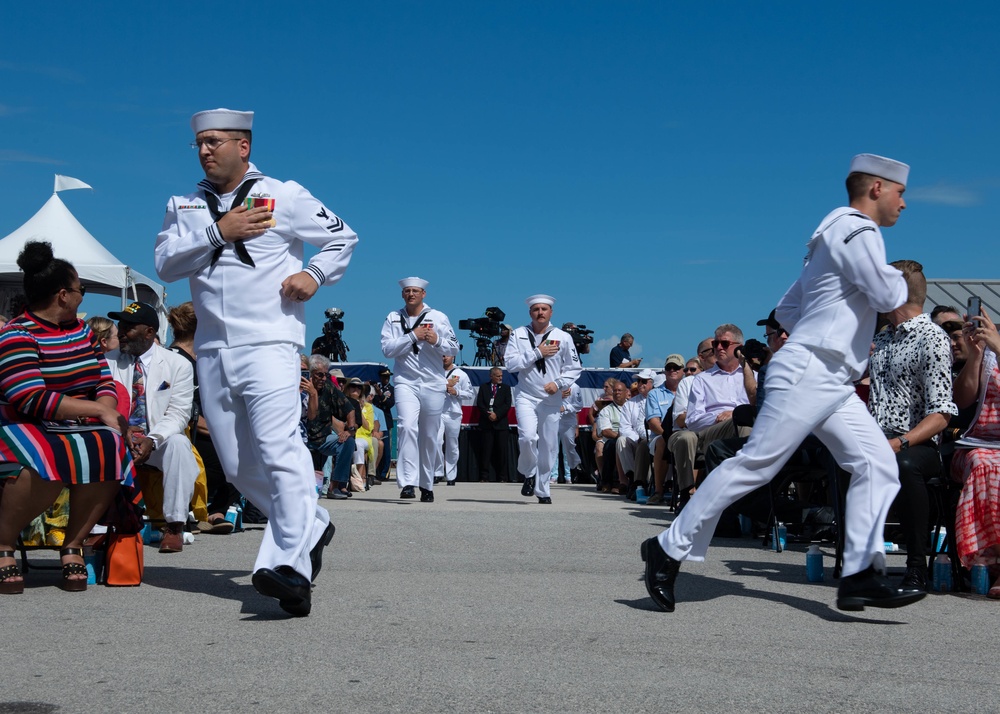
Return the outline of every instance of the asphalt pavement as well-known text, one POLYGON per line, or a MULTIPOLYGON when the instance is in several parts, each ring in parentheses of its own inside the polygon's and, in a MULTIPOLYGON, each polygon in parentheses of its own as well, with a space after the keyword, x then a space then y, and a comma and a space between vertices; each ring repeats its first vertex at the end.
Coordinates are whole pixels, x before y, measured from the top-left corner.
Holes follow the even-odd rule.
MULTIPOLYGON (((804 544, 776 554, 752 539, 716 539, 705 563, 684 563, 677 585, 678 607, 671 615, 656 610, 643 587, 639 543, 669 524, 671 514, 661 507, 638 506, 583 486, 554 485, 552 506, 521 497, 519 484, 462 483, 438 487, 434 504, 399 500, 395 484, 386 483, 346 501, 325 501, 337 530, 315 588, 311 617, 293 620, 252 588, 249 577, 263 527, 223 536, 201 535, 180 554, 159 554, 154 545, 145 548, 145 583, 136 589, 92 586, 83 594, 58 590, 58 571, 31 570, 24 595, 0 595, 0 712, 478 712, 876 712, 898 710, 954 712, 996 711, 996 632, 1000 603, 969 595, 933 594, 908 608, 847 613, 836 611, 831 547, 825 546, 825 582, 807 582, 804 544)), ((56 563, 54 551, 31 555, 32 562, 56 563)), ((890 555, 890 569, 901 573, 903 560, 890 555)))

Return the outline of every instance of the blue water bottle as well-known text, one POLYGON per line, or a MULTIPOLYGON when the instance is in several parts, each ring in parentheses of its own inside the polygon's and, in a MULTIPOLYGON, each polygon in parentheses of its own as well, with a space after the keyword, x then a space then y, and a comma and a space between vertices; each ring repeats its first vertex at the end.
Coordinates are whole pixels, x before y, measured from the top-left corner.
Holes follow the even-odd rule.
POLYGON ((971 579, 973 592, 980 595, 984 595, 988 594, 990 587, 990 583, 988 567, 984 561, 980 558, 975 559, 971 572, 971 579))
POLYGON ((646 504, 648 500, 644 487, 640 485, 636 490, 636 502, 639 504, 646 504))
POLYGON ((950 592, 952 589, 952 578, 950 558, 947 555, 942 553, 935 558, 933 566, 933 587, 936 592, 950 592))
POLYGON ((823 567, 823 555, 818 545, 813 543, 809 548, 806 555, 806 570, 808 582, 822 582, 824 578, 823 567))

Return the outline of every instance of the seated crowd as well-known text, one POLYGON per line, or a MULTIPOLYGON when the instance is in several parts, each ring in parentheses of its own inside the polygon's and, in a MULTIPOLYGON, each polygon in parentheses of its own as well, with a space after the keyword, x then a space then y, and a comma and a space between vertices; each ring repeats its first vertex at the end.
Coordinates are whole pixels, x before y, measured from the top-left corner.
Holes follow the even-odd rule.
MULTIPOLYGON (((19 261, 25 275, 26 310, 0 331, 0 347, 6 354, 0 380, 0 593, 20 593, 25 586, 13 559, 19 533, 67 487, 72 497, 61 555, 64 590, 85 590, 81 543, 97 524, 137 514, 136 471, 151 467, 162 475, 162 553, 182 552, 184 530, 226 535, 236 528, 231 513, 244 507, 249 521, 253 509, 227 481, 201 410, 193 345, 197 322, 190 302, 171 309, 169 319, 174 340, 168 350, 157 343, 159 319, 153 307, 138 302, 83 324, 76 316, 85 292, 72 265, 53 257, 48 243, 28 243, 19 261), (191 510, 199 478, 205 482, 200 517, 191 510), (66 344, 74 351, 74 370, 65 369, 66 344)), ((931 511, 931 491, 955 484, 957 513, 948 520, 962 567, 987 564, 994 580, 989 596, 1000 599, 1000 368, 997 361, 1000 337, 988 315, 965 317, 957 308, 942 305, 925 315, 926 282, 919 262, 904 260, 893 263, 908 281, 909 301, 885 317, 874 337, 868 375, 857 387, 897 457, 901 486, 893 507, 899 539, 906 552, 905 585, 928 588, 929 532, 940 515, 931 511)), ((598 491, 653 505, 669 503, 678 513, 717 465, 740 450, 767 395, 767 363, 789 338, 772 313, 758 322, 765 342, 748 339, 736 324, 720 324, 688 360, 680 353, 669 354, 660 373, 649 368, 632 373, 641 360, 631 358, 632 335, 625 334, 609 359, 628 381, 607 378, 602 394, 587 408, 576 385, 564 390, 559 430, 564 463, 559 482, 595 483, 598 491), (585 412, 590 439, 580 439, 580 413, 585 412)), ((322 355, 300 355, 301 437, 312 453, 318 493, 339 501, 380 483, 389 471, 393 397, 390 370, 383 368, 378 384, 347 378, 322 355)), ((506 477, 506 415, 511 399, 498 367, 476 395, 466 375, 445 359, 453 415, 442 425, 440 478, 455 484, 461 404, 473 402, 480 408, 480 479, 495 465, 498 481, 506 477)), ((821 505, 821 491, 792 479, 798 497, 821 505)), ((762 522, 749 500, 744 502, 747 520, 762 522)), ((814 456, 825 448, 807 440, 801 448, 814 456)))

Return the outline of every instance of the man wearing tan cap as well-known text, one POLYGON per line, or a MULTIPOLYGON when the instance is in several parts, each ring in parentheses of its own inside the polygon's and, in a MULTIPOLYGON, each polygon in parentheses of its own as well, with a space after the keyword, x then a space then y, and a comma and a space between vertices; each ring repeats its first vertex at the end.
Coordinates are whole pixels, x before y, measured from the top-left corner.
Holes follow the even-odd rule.
POLYGON ((321 567, 322 549, 334 535, 327 510, 318 506, 311 458, 305 444, 295 436, 300 415, 298 354, 305 345, 304 303, 322 286, 337 283, 346 269, 358 237, 344 222, 299 184, 266 177, 250 161, 253 113, 218 109, 196 113, 191 120, 195 147, 205 177, 191 193, 170 198, 154 254, 157 273, 166 282, 188 278, 198 321, 195 345, 203 407, 225 472, 230 481, 269 518, 254 568, 253 584, 260 593, 278 599, 281 608, 295 616, 308 616, 311 606, 310 584, 321 567), (319 250, 303 266, 306 243, 319 250))
POLYGON ((900 607, 917 601, 927 594, 918 588, 894 587, 884 577, 883 529, 887 513, 900 485, 894 452, 863 402, 856 395, 853 384, 866 369, 877 313, 890 313, 907 301, 907 285, 900 271, 886 264, 885 249, 879 227, 894 226, 906 204, 903 197, 910 167, 899 162, 870 154, 854 156, 846 183, 850 206, 836 209, 824 218, 808 243, 805 264, 797 281, 787 290, 776 311, 776 320, 789 334, 787 342, 768 364, 767 396, 746 447, 715 470, 665 532, 642 543, 646 588, 657 607, 671 613, 675 606, 674 586, 682 560, 703 560, 723 509, 773 478, 807 435, 813 432, 829 449, 841 467, 852 473, 847 497, 843 574, 838 588, 837 607, 842 610, 859 611, 867 607, 900 607))

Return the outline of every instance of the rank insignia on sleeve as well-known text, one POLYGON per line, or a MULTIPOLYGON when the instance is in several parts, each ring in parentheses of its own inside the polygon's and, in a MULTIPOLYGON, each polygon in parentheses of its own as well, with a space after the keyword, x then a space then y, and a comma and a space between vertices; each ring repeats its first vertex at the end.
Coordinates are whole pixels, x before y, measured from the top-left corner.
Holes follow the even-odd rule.
POLYGON ((319 211, 312 217, 313 221, 324 230, 332 234, 343 230, 344 224, 342 220, 334 214, 330 213, 325 207, 321 207, 319 211))

